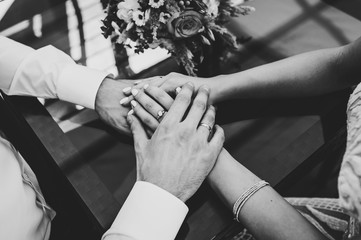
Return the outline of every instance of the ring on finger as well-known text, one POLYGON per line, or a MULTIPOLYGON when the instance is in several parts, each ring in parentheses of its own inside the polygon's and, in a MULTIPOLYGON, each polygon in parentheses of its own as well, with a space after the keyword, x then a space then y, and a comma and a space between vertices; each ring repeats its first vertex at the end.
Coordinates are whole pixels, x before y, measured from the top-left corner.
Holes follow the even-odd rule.
POLYGON ((156 117, 158 121, 165 115, 166 111, 164 110, 159 110, 157 113, 157 117, 156 117))
POLYGON ((200 123, 200 126, 205 127, 207 128, 209 132, 212 132, 212 127, 209 125, 205 123, 200 123))

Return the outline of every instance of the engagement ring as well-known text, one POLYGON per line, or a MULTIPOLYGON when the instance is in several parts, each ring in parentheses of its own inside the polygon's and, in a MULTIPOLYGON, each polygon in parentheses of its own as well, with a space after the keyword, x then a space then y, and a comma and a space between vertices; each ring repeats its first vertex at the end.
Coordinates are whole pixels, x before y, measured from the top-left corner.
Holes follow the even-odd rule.
POLYGON ((158 111, 157 115, 157 119, 158 121, 163 117, 166 112, 165 110, 162 110, 158 111))

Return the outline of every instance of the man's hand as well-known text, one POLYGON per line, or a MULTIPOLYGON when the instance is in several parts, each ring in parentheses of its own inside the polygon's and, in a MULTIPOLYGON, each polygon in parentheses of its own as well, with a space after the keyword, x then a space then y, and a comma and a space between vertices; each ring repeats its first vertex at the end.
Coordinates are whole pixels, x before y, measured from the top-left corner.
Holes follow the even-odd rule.
POLYGON ((101 84, 97 93, 95 105, 95 109, 98 114, 103 121, 108 124, 120 131, 121 133, 130 134, 130 130, 126 118, 127 114, 131 108, 120 105, 119 101, 125 97, 123 91, 124 88, 133 86, 133 80, 114 80, 107 77, 101 84))
POLYGON ((199 88, 198 93, 191 105, 194 86, 188 83, 183 85, 168 113, 165 115, 151 139, 148 138, 145 130, 138 117, 130 114, 128 118, 134 138, 134 143, 137 162, 137 180, 150 182, 158 186, 171 193, 183 201, 188 200, 197 190, 212 169, 222 148, 224 140, 224 134, 222 129, 218 126, 215 127, 215 133, 210 139, 210 129, 213 127, 215 119, 215 111, 213 107, 207 108, 207 103, 209 95, 209 89, 203 87, 199 88))

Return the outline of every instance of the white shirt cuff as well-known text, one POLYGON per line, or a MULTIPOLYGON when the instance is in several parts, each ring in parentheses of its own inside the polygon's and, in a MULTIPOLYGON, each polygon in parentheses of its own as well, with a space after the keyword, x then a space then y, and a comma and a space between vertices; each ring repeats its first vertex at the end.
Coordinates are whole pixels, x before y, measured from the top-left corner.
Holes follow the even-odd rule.
POLYGON ((70 64, 65 67, 60 76, 57 87, 57 92, 59 99, 87 107, 87 108, 94 109, 95 107, 96 94, 102 82, 107 76, 111 76, 110 74, 79 65, 74 64, 70 64))
POLYGON ((173 240, 176 236, 188 212, 188 207, 179 199, 170 193, 155 185, 147 182, 138 181, 135 184, 127 199, 118 214, 110 229, 103 235, 102 239, 105 240, 107 236, 116 235, 128 236, 137 240, 173 240))

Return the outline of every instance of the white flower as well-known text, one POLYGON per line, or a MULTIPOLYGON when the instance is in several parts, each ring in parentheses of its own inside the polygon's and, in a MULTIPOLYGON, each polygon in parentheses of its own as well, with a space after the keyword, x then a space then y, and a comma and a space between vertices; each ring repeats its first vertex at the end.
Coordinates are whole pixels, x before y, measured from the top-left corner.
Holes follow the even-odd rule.
POLYGON ((165 24, 167 22, 171 16, 169 13, 167 13, 161 12, 159 17, 159 21, 165 24))
POLYGON ((203 0, 203 4, 204 2, 208 7, 207 11, 209 15, 210 14, 213 18, 214 17, 218 16, 218 10, 220 2, 217 0, 203 0))
POLYGON ((158 8, 164 5, 164 0, 149 0, 149 5, 154 8, 158 8))
POLYGON ((127 9, 119 9, 117 12, 117 17, 120 19, 125 21, 126 22, 130 22, 130 21, 132 17, 132 11, 127 9))
POLYGON ((124 0, 124 1, 119 3, 118 6, 118 8, 119 10, 124 9, 131 10, 135 11, 133 10, 137 10, 141 7, 140 6, 137 0, 124 0))
POLYGON ((132 16, 133 21, 134 21, 137 26, 144 26, 146 21, 145 20, 144 12, 143 12, 139 10, 135 10, 137 11, 133 11, 132 16))
POLYGON ((126 0, 122 2, 121 2, 116 6, 118 7, 117 16, 118 18, 123 20, 129 23, 132 17, 132 12, 137 10, 141 7, 140 6, 137 0, 126 0))

